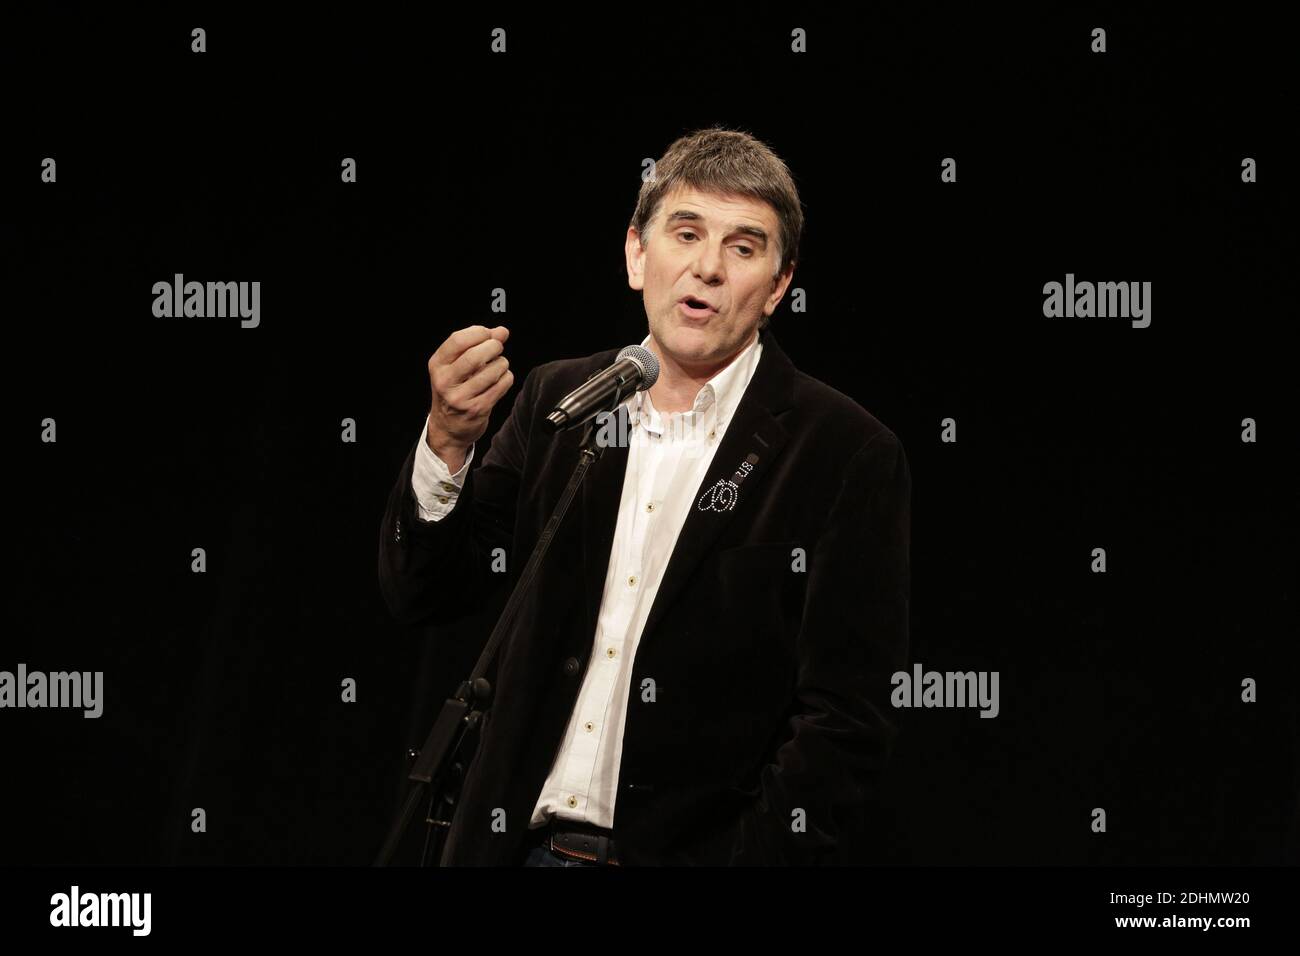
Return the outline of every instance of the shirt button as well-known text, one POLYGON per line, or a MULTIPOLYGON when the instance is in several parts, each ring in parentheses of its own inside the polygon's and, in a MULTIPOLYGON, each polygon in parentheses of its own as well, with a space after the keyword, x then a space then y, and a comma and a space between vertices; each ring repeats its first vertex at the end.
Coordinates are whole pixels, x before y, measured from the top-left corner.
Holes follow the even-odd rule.
POLYGON ((567 805, 571 808, 576 808, 578 802, 576 797, 571 795, 567 799, 567 805))
POLYGON ((647 504, 645 509, 648 513, 652 513, 655 509, 655 506, 653 502, 647 504))
POLYGON ((637 579, 635 575, 630 575, 628 579, 628 583, 629 587, 635 587, 637 579))
POLYGON ((444 491, 451 492, 456 491, 456 486, 450 482, 444 481, 440 483, 444 491))
POLYGON ((594 728, 594 724, 590 721, 585 724, 585 728, 588 733, 592 732, 594 728))
POLYGON ((442 504, 448 504, 449 499, 446 495, 437 496, 437 500, 442 504))
POLYGON ((616 655, 616 649, 612 647, 607 649, 607 657, 612 660, 616 655))

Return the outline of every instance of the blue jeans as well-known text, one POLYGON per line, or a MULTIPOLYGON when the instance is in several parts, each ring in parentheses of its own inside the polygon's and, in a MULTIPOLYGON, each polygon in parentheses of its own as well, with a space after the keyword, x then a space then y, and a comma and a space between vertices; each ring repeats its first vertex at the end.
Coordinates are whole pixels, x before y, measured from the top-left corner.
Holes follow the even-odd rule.
MULTIPOLYGON (((555 853, 549 848, 548 840, 530 848, 522 864, 524 866, 560 866, 571 867, 594 866, 598 867, 602 865, 596 862, 569 858, 555 853)), ((530 841, 537 839, 530 834, 530 841)))

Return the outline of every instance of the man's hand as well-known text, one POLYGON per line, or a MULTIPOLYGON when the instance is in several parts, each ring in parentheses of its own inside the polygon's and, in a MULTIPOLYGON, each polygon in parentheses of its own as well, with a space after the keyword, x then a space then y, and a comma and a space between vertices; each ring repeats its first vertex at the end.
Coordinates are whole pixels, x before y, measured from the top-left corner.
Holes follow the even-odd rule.
POLYGON ((452 333, 433 354, 428 363, 432 394, 432 402, 426 439, 430 448, 454 473, 461 468, 470 448, 486 431, 491 410, 513 383, 513 373, 508 370, 509 363, 502 353, 510 331, 502 325, 491 329, 482 326, 472 326, 452 333))

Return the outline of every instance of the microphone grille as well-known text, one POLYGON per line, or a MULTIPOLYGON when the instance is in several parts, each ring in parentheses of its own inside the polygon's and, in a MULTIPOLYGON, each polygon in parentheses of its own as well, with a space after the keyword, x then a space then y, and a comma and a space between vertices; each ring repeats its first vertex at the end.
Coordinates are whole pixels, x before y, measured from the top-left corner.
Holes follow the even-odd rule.
POLYGON ((642 381, 638 386, 638 391, 645 390, 654 385, 659 375, 660 369, 658 360, 652 352, 639 345, 629 345, 621 350, 616 357, 616 361, 628 358, 634 361, 642 368, 643 374, 642 381))

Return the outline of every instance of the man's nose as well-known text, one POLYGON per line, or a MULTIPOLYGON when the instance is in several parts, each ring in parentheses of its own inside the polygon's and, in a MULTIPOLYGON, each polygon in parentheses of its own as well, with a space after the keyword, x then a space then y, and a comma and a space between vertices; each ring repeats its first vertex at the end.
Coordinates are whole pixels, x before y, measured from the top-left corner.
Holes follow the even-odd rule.
POLYGON ((721 278, 723 265, 723 251, 721 243, 700 242, 697 246, 697 252, 694 264, 694 271, 699 278, 708 284, 712 284, 721 278))

